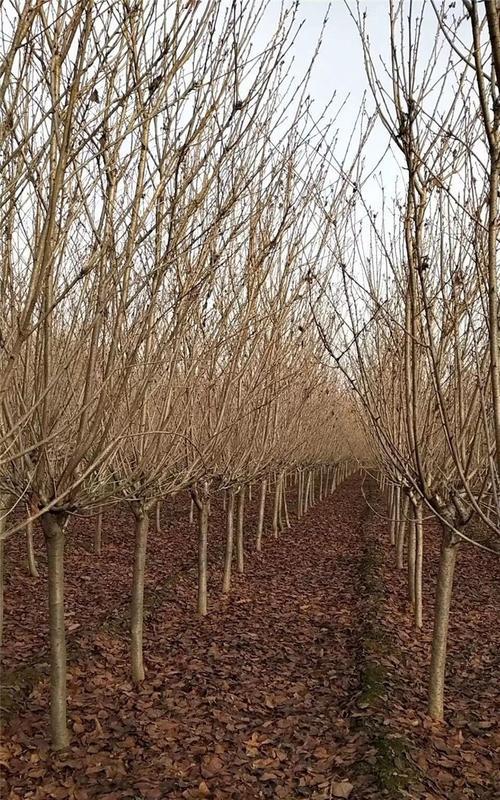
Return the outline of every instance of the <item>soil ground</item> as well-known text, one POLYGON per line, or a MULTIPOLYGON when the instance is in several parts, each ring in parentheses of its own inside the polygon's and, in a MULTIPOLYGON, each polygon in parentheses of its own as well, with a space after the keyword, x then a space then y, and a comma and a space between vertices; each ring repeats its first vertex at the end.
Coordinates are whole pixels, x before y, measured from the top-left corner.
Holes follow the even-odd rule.
MULTIPOLYGON (((224 521, 222 503, 214 501, 210 524, 209 616, 196 618, 196 529, 189 522, 189 503, 183 496, 162 504, 161 534, 151 532, 149 542, 145 641, 146 681, 138 689, 131 684, 128 657, 128 607, 132 572, 133 530, 131 514, 111 509, 105 514, 103 555, 98 559, 91 553, 93 520, 73 519, 68 535, 66 563, 66 610, 69 660, 68 709, 72 739, 68 751, 55 755, 48 750, 48 679, 46 568, 40 533, 36 539, 40 578, 27 576, 22 537, 7 542, 7 580, 1 704, 4 722, 0 759, 2 799, 44 798, 162 800, 166 798, 283 799, 348 797, 352 800, 405 797, 417 800, 492 800, 499 796, 499 676, 500 630, 498 623, 500 559, 469 546, 460 546, 450 636, 445 725, 431 724, 425 710, 439 532, 429 524, 426 531, 424 630, 417 634, 413 631, 404 573, 396 571, 394 550, 389 546, 386 509, 374 485, 356 475, 299 521, 291 514, 292 526, 274 540, 267 531, 262 554, 255 554, 256 496, 246 516, 247 555, 245 575, 234 575, 230 598, 221 597, 224 521)), ((288 501, 292 512, 295 506, 293 491, 288 501)))

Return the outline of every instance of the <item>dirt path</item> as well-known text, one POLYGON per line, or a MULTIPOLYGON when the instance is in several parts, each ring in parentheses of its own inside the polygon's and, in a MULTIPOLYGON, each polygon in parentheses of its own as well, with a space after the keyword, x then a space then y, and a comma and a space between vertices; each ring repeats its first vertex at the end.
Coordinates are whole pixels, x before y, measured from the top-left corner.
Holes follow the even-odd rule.
MULTIPOLYGON (((262 556, 249 549, 245 576, 234 575, 233 591, 227 600, 219 595, 222 580, 219 557, 223 529, 222 508, 214 510, 211 538, 212 562, 208 618, 198 620, 195 613, 194 533, 179 521, 186 518, 185 507, 171 517, 166 535, 151 540, 149 614, 146 626, 146 682, 136 691, 129 679, 127 619, 109 611, 126 591, 130 564, 128 550, 114 543, 112 572, 116 585, 106 592, 108 616, 99 608, 100 625, 77 630, 69 680, 69 714, 74 735, 69 752, 53 757, 46 748, 47 680, 36 683, 22 710, 7 729, 0 763, 5 768, 1 795, 14 800, 29 798, 88 798, 148 800, 211 798, 242 800, 269 798, 325 800, 336 796, 359 800, 398 796, 401 789, 416 800, 455 799, 455 781, 462 780, 463 797, 486 800, 491 783, 490 728, 484 728, 477 747, 479 778, 475 788, 463 774, 463 765, 438 747, 456 748, 446 729, 429 730, 424 713, 425 651, 420 641, 417 658, 405 604, 403 583, 388 562, 392 554, 383 547, 386 525, 366 509, 359 478, 353 478, 276 540, 267 535, 262 556), (427 770, 433 768, 432 754, 446 759, 428 779, 418 761, 418 748, 425 748, 427 770), (417 687, 416 706, 402 677, 411 658, 417 687), (183 553, 187 560, 182 573, 172 580, 183 553)), ((254 531, 253 511, 248 517, 248 531, 254 531)))

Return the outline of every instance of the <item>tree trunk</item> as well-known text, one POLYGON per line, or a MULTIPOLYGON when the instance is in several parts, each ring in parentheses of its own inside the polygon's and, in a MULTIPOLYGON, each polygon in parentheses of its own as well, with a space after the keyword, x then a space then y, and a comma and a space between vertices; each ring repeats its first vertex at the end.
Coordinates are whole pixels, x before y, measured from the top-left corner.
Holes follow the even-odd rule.
POLYGON ((389 487, 388 502, 388 516, 390 524, 390 540, 392 544, 393 515, 394 517, 394 485, 391 483, 389 487))
POLYGON ((280 493, 280 479, 278 475, 276 478, 274 495, 273 512, 272 529, 274 538, 278 538, 279 515, 280 493))
POLYGON ((320 474, 319 479, 320 477, 319 484, 319 501, 321 502, 323 499, 323 468, 321 465, 320 470, 320 474))
POLYGON ((279 532, 282 532, 284 528, 283 511, 283 506, 284 484, 284 474, 280 473, 278 477, 279 489, 278 514, 278 522, 279 532))
POLYGON ((193 524, 194 520, 194 507, 195 505, 193 500, 191 497, 190 506, 190 511, 189 520, 190 524, 193 524))
POLYGON ((245 495, 246 490, 245 486, 242 486, 238 496, 238 516, 237 539, 237 562, 238 572, 243 575, 244 572, 244 517, 245 495))
POLYGON ((50 721, 52 745, 53 750, 60 750, 68 746, 69 742, 66 713, 66 652, 64 610, 64 547, 65 539, 63 514, 48 513, 43 515, 41 519, 47 551, 49 614, 51 679, 50 694, 50 721))
POLYGON ((264 523, 265 508, 266 492, 266 488, 267 482, 264 478, 261 483, 261 489, 259 506, 258 519, 257 533, 256 544, 256 549, 259 553, 262 547, 262 539, 264 523))
POLYGON ((96 526, 94 532, 94 551, 96 555, 100 556, 102 551, 102 523, 103 513, 101 507, 99 509, 96 522, 96 526))
POLYGON ((232 488, 229 488, 227 493, 226 514, 227 514, 226 537, 225 562, 224 565, 223 588, 223 593, 230 593, 231 574, 233 551, 234 512, 234 492, 232 488))
POLYGON ((307 514, 309 507, 310 490, 311 474, 308 470, 306 485, 305 484, 304 501, 303 507, 304 509, 304 514, 307 514))
POLYGON ((413 611, 415 607, 415 576, 416 554, 416 523, 415 506, 412 502, 412 517, 409 523, 408 545, 407 558, 408 586, 408 595, 413 611))
POLYGON ((146 556, 149 519, 147 511, 143 507, 134 510, 135 520, 135 547, 131 611, 131 656, 132 676, 134 683, 142 682, 145 678, 143 659, 143 630, 144 608, 144 591, 146 556))
POLYGON ((404 549, 406 530, 409 507, 409 498, 407 494, 405 494, 401 509, 400 520, 397 533, 397 565, 398 569, 404 569, 404 549))
POLYGON ((161 533, 161 501, 159 500, 158 499, 155 505, 155 525, 156 533, 161 533))
POLYGON ((422 612, 422 590, 423 568, 423 524, 422 503, 419 499, 416 506, 416 522, 415 526, 416 538, 415 571, 415 601, 414 605, 415 625, 419 630, 422 626, 423 615, 422 612))
POLYGON ((398 530, 400 517, 399 513, 400 507, 400 486, 397 484, 394 490, 393 501, 393 507, 391 513, 391 545, 396 545, 396 531, 398 530))
POLYGON ((432 646, 429 693, 429 715, 436 720, 441 722, 444 718, 444 693, 447 641, 450 608, 452 596, 453 579, 457 553, 457 546, 453 541, 452 532, 444 525, 441 544, 441 552, 437 585, 432 646))
POLYGON ((286 480, 285 480, 282 487, 282 498, 284 515, 287 529, 290 528, 290 522, 286 494, 286 480))
POLYGON ((300 519, 302 518, 303 510, 303 478, 302 471, 300 470, 298 471, 297 490, 297 518, 300 519))
POLYGON ((37 568, 33 538, 33 520, 28 520, 26 527, 27 562, 28 567, 28 571, 31 577, 39 578, 39 574, 37 568))
POLYGON ((207 613, 207 578, 208 564, 207 555, 208 533, 208 518, 209 512, 208 499, 205 495, 198 499, 199 523, 198 562, 198 592, 197 611, 200 616, 205 616, 207 613))

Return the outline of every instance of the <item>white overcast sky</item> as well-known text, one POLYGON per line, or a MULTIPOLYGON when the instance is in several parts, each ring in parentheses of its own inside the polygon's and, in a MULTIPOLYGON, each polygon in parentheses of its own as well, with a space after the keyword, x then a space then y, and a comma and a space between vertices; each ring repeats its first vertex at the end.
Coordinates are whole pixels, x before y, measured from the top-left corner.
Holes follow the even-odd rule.
MULTIPOLYGON (((339 152, 350 133, 363 98, 367 94, 369 108, 373 108, 364 68, 362 50, 358 32, 344 0, 300 0, 298 19, 304 22, 294 49, 294 73, 301 78, 308 66, 322 28, 324 18, 329 6, 329 17, 323 37, 323 43, 311 77, 310 90, 318 115, 335 90, 337 98, 337 107, 348 97, 340 119, 339 152)), ((369 34, 373 52, 387 57, 389 46, 389 0, 361 0, 360 7, 367 10, 366 25, 369 34)), ((425 7, 422 48, 422 56, 432 46, 436 29, 436 20, 430 3, 423 0, 403 0, 409 11, 411 6, 414 17, 425 7)), ((372 135, 367 157, 374 166, 387 148, 388 134, 379 124, 372 135)), ((384 185, 396 183, 399 169, 394 159, 390 156, 383 161, 382 172, 384 185)), ((269 28, 265 27, 268 31, 275 26, 281 6, 281 0, 271 0, 268 12, 269 28)), ((365 187, 365 198, 371 206, 378 201, 379 193, 374 180, 365 187)), ((349 6, 356 16, 356 0, 346 0, 349 6)))
MULTIPOLYGON (((323 37, 323 44, 313 70, 309 86, 309 92, 314 101, 313 111, 318 117, 334 91, 337 97, 333 108, 338 107, 348 98, 340 116, 339 153, 343 150, 356 118, 361 103, 368 89, 364 68, 361 44, 356 27, 343 0, 301 0, 298 15, 303 24, 293 51, 294 59, 293 71, 298 78, 304 74, 308 67, 322 29, 324 18, 330 5, 329 16, 323 37)), ((388 10, 388 0, 365 0, 367 11, 367 24, 374 50, 386 53, 389 39, 388 10)), ((388 137, 380 125, 371 138, 370 156, 375 164, 387 147, 388 137)), ((265 29, 269 30, 275 27, 281 6, 280 0, 271 0, 268 11, 269 29, 266 22, 265 29)), ((388 158, 384 163, 384 180, 396 181, 398 171, 394 159, 388 158)), ((374 185, 372 191, 367 186, 368 202, 373 203, 378 192, 374 185)), ((355 0, 349 0, 354 13, 356 8, 355 0)), ((414 8, 421 7, 421 0, 415 0, 414 8)))

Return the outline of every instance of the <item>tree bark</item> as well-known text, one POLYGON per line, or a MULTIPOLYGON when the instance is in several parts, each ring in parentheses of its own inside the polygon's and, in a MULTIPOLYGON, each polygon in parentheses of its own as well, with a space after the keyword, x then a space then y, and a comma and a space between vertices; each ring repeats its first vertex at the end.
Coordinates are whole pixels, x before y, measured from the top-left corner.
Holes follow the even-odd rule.
POLYGON ((39 578, 39 574, 37 568, 36 558, 34 549, 33 534, 33 520, 28 520, 26 527, 27 562, 28 567, 28 571, 31 577, 39 578))
POLYGON ((200 616, 205 616, 207 613, 207 583, 208 561, 207 555, 209 504, 208 495, 206 491, 198 495, 195 500, 199 514, 199 529, 198 552, 198 590, 197 611, 200 616))
POLYGON ((280 493, 280 479, 279 474, 276 478, 275 483, 274 499, 273 508, 273 512, 272 529, 274 538, 278 538, 279 515, 280 493))
POLYGON ((408 584, 408 595, 413 611, 415 607, 415 585, 416 545, 416 528, 415 507, 412 502, 412 517, 409 523, 408 545, 407 558, 408 584))
POLYGON ((394 502, 395 488, 392 482, 389 487, 388 510, 388 514, 390 525, 390 540, 392 545, 393 516, 394 518, 394 502))
POLYGON ((397 565, 398 569, 404 569, 404 549, 406 530, 409 507, 409 498, 407 494, 405 494, 401 507, 400 519, 397 534, 397 565))
POLYGON ((143 630, 144 608, 144 589, 147 542, 149 519, 147 511, 143 507, 134 509, 135 523, 135 548, 133 578, 131 610, 131 657, 132 677, 134 682, 138 683, 143 681, 145 676, 143 660, 143 630))
POLYGON ((286 494, 286 480, 285 480, 282 487, 282 498, 284 515, 287 529, 290 528, 290 522, 286 494))
POLYGON ((310 486, 311 478, 311 474, 308 470, 306 485, 305 484, 304 501, 303 506, 304 514, 307 514, 309 507, 310 486))
POLYGON ((161 501, 159 500, 158 499, 155 505, 155 525, 156 533, 160 533, 161 531, 161 501))
POLYGON ((237 562, 238 572, 243 575, 244 571, 244 517, 245 497, 246 487, 242 485, 238 497, 238 515, 237 538, 237 562))
POLYGON ((437 585, 432 646, 429 693, 429 715, 436 720, 441 722, 444 718, 444 692, 446 661, 447 639, 454 573, 457 553, 457 546, 454 542, 452 532, 444 525, 441 544, 441 552, 437 585))
POLYGON ((423 569, 423 524, 422 503, 419 499, 416 506, 416 521, 415 525, 416 541, 415 566, 415 601, 414 605, 415 625, 417 629, 421 629, 423 620, 422 605, 422 591, 423 569))
POLYGON ((50 676, 50 720, 52 747, 56 751, 67 747, 69 743, 69 734, 67 726, 66 652, 64 610, 64 547, 65 539, 63 514, 49 513, 43 515, 41 520, 47 551, 49 612, 50 652, 51 671, 50 676))
POLYGON ((256 545, 256 550, 260 553, 262 546, 262 539, 264 523, 266 492, 267 481, 264 478, 261 483, 261 489, 259 505, 258 520, 257 530, 256 545))
POLYGON ((391 512, 391 545, 396 545, 396 531, 398 530, 400 518, 400 486, 396 485, 394 489, 393 498, 393 506, 391 512))
POLYGON ((301 520, 303 513, 303 475, 301 470, 298 471, 297 492, 297 518, 301 520))
POLYGON ((233 548, 234 518, 234 492, 232 488, 230 488, 227 493, 226 512, 227 517, 226 532, 226 544, 223 583, 223 593, 229 593, 230 589, 233 548))
POLYGON ((284 530, 283 507, 284 485, 284 474, 280 472, 278 476, 279 490, 278 513, 278 524, 279 532, 282 532, 284 530))

